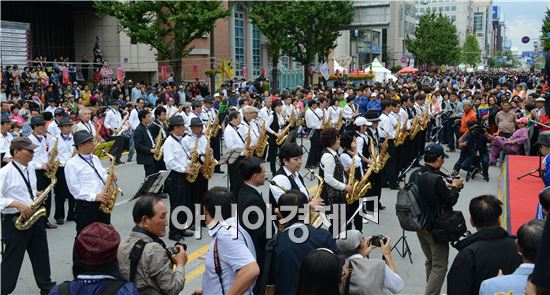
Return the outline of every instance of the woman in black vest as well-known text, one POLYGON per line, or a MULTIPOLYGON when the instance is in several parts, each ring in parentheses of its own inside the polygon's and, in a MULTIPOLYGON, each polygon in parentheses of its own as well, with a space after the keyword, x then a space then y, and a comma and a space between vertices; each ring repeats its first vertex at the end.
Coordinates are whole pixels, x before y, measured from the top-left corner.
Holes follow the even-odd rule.
MULTIPOLYGON (((363 170, 364 172, 360 155, 361 153, 357 151, 356 138, 353 131, 346 131, 342 134, 341 143, 341 147, 343 148, 343 152, 341 153, 340 157, 345 173, 349 176, 351 172, 350 168, 351 168, 352 161, 355 161, 355 166, 354 177, 356 181, 360 181, 363 175, 363 170), (357 152, 359 154, 356 156, 353 155, 357 152)), ((348 204, 346 208, 346 222, 352 216, 359 207, 359 200, 357 200, 351 204, 348 204)), ((353 224, 356 230, 362 231, 363 225, 362 218, 360 214, 356 214, 353 220, 353 224)), ((346 229, 352 229, 352 223, 346 224, 346 229)))
POLYGON ((285 121, 282 115, 282 105, 280 100, 272 101, 272 111, 266 123, 266 131, 269 137, 269 145, 268 152, 267 161, 270 162, 270 167, 272 175, 275 175, 277 171, 276 168, 276 156, 278 151, 278 147, 276 143, 277 138, 280 134, 285 123, 285 121))
MULTIPOLYGON (((365 115, 368 122, 372 124, 367 128, 366 132, 370 140, 372 140, 374 145, 374 149, 379 153, 379 147, 381 143, 378 131, 378 124, 380 121, 379 114, 373 110, 369 110, 365 115)), ((369 179, 373 187, 367 191, 366 196, 377 196, 379 205, 378 207, 381 211, 386 208, 382 205, 380 201, 382 189, 381 176, 381 171, 377 173, 372 173, 369 179)), ((370 202, 368 202, 365 208, 369 211, 374 211, 374 205, 370 202)), ((369 152, 369 157, 371 161, 375 160, 369 152)))

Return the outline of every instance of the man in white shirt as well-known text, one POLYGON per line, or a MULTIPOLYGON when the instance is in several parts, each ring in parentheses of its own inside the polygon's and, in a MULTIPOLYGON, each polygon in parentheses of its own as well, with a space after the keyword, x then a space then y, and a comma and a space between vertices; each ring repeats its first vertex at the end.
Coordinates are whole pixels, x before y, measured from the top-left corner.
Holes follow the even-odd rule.
POLYGON ((321 149, 319 143, 320 134, 322 125, 323 112, 318 107, 318 102, 315 100, 311 100, 309 104, 310 104, 310 109, 306 110, 305 117, 306 127, 313 130, 310 140, 310 149, 306 163, 306 168, 314 168, 318 166, 321 156, 321 149))
POLYGON ((395 133, 395 125, 390 115, 392 111, 392 102, 389 100, 385 100, 381 102, 382 113, 380 117, 380 122, 378 126, 378 130, 380 135, 380 139, 382 142, 386 139, 388 139, 388 146, 387 151, 390 157, 383 168, 382 175, 382 186, 389 186, 393 190, 400 189, 397 180, 397 174, 399 173, 395 156, 395 147, 394 143, 395 133))
MULTIPOLYGON (((202 163, 207 150, 211 150, 211 146, 207 146, 207 138, 203 134, 203 128, 204 130, 203 122, 198 118, 192 118, 190 127, 191 131, 190 135, 185 136, 182 140, 182 144, 187 153, 191 156, 196 144, 197 144, 197 151, 199 159, 202 163)), ((196 180, 192 183, 190 183, 190 189, 193 193, 192 194, 192 204, 201 204, 204 195, 208 189, 208 179, 205 178, 202 173, 198 173, 196 180)))
POLYGON ((75 218, 77 234, 88 225, 94 222, 100 222, 110 224, 110 219, 111 215, 103 212, 99 209, 101 203, 106 204, 109 197, 103 194, 104 186, 108 176, 107 172, 103 167, 98 157, 92 154, 95 148, 93 135, 84 130, 76 132, 73 137, 74 145, 79 153, 66 162, 64 171, 67 184, 70 193, 76 199, 75 210, 75 218))
POLYGON ((169 239, 177 241, 184 237, 189 237, 194 235, 182 228, 184 224, 190 226, 191 221, 186 220, 186 215, 180 212, 177 217, 179 227, 173 223, 172 213, 178 206, 185 206, 194 211, 192 204, 190 187, 189 183, 186 179, 188 175, 194 172, 191 164, 189 160, 192 151, 187 151, 183 146, 182 137, 184 136, 186 128, 184 124, 183 117, 177 116, 170 119, 170 127, 171 133, 166 139, 163 145, 163 157, 166 168, 170 173, 164 185, 169 196, 171 214, 169 228, 169 239))
POLYGON ((9 131, 11 127, 11 120, 7 117, 2 117, 1 119, 0 136, 0 157, 1 167, 3 167, 9 162, 9 158, 5 156, 9 154, 9 149, 11 142, 14 138, 9 131))
POLYGON ((240 113, 237 111, 233 111, 228 114, 227 120, 229 121, 224 131, 224 137, 223 137, 227 151, 238 150, 242 150, 238 159, 231 164, 228 164, 228 171, 230 183, 230 189, 236 196, 243 182, 239 168, 239 164, 244 157, 248 157, 250 154, 249 149, 245 149, 247 138, 248 128, 241 124, 240 113))
POLYGON ((177 114, 178 110, 178 109, 174 104, 174 99, 171 97, 170 96, 167 100, 167 104, 163 107, 166 109, 167 113, 167 117, 170 118, 176 114, 177 114))
POLYGON ((120 159, 125 145, 126 137, 116 134, 118 129, 120 128, 123 122, 122 116, 119 110, 119 106, 117 100, 111 100, 109 109, 105 111, 104 127, 109 130, 110 136, 104 140, 108 142, 114 140, 115 142, 110 149, 109 153, 115 157, 116 165, 123 164, 123 163, 120 159))
POLYGON ((49 254, 45 223, 39 220, 26 230, 16 230, 14 220, 19 217, 27 220, 33 213, 29 207, 33 201, 38 195, 35 171, 28 165, 33 157, 34 149, 39 148, 28 138, 20 137, 13 140, 10 144, 10 148, 13 159, 8 165, 0 169, 0 208, 2 215, 2 235, 3 249, 1 265, 1 294, 11 294, 16 287, 25 252, 28 252, 33 268, 35 279, 40 290, 40 294, 48 294, 49 290, 56 284, 51 281, 51 276, 49 254))
POLYGON ((58 128, 58 123, 62 118, 66 117, 66 112, 61 108, 57 108, 54 112, 54 121, 50 122, 50 123, 47 128, 47 134, 54 137, 58 136, 61 132, 59 126, 58 128))
POLYGON ((269 96, 265 98, 265 103, 264 107, 261 108, 259 112, 259 118, 262 122, 266 122, 270 115, 272 111, 271 107, 272 105, 272 100, 271 96, 269 96))
MULTIPOLYGON (((210 138, 210 146, 213 152, 213 158, 220 162, 221 156, 221 132, 220 132, 222 124, 219 113, 213 106, 214 100, 209 96, 207 96, 204 101, 203 112, 210 120, 211 127, 212 127, 217 117, 218 119, 218 130, 216 134, 210 138)), ((221 170, 220 165, 217 165, 214 170, 215 173, 223 173, 221 170)))
POLYGON ((82 130, 85 130, 89 132, 94 138, 97 136, 97 132, 93 122, 91 120, 91 111, 89 108, 85 108, 81 110, 80 110, 79 114, 80 122, 75 126, 74 131, 75 132, 82 130))
POLYGON ((45 112, 49 112, 53 115, 55 111, 57 108, 55 104, 55 100, 52 98, 51 98, 47 100, 48 106, 44 111, 45 112))
POLYGON ((131 110, 129 117, 128 122, 132 131, 134 131, 138 126, 140 122, 138 115, 139 111, 143 109, 144 105, 144 101, 143 98, 139 98, 136 102, 136 107, 131 110))
POLYGON ((66 182, 64 168, 67 162, 73 157, 74 151, 74 143, 71 131, 73 123, 67 118, 63 118, 57 123, 61 133, 51 141, 54 145, 57 141, 58 153, 56 159, 61 163, 56 173, 57 181, 55 188, 54 186, 55 198, 55 211, 54 218, 59 226, 60 225, 64 224, 65 214, 65 200, 68 200, 68 208, 67 221, 74 221, 74 213, 75 201, 73 196, 71 195, 66 182))

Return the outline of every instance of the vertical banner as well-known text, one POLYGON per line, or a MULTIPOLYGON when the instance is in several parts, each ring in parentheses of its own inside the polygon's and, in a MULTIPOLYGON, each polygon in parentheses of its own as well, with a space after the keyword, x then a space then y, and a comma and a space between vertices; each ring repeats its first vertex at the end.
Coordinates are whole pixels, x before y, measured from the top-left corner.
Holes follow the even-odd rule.
POLYGON ((266 80, 268 76, 267 69, 265 66, 262 70, 262 72, 265 79, 266 77, 266 80))
POLYGON ((320 65, 319 69, 324 79, 327 80, 329 79, 329 69, 328 64, 329 63, 325 62, 324 63, 320 65))
POLYGON ((125 75, 124 69, 122 67, 118 67, 117 70, 117 80, 120 81, 124 81, 125 75))
POLYGON ((247 76, 247 68, 244 66, 243 65, 242 72, 242 76, 246 78, 247 76))
POLYGON ((161 80, 166 80, 167 78, 167 67, 165 66, 161 66, 161 80))
POLYGON ((192 73, 194 77, 197 77, 198 75, 198 65, 194 64, 192 67, 192 73))

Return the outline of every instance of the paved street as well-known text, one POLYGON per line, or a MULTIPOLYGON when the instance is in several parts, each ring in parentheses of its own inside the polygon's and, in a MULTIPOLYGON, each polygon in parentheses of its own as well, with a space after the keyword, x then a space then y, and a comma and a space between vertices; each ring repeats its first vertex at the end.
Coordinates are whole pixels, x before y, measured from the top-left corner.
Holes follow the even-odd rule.
MULTIPOLYGON (((112 216, 112 222, 119 232, 123 240, 128 235, 133 225, 131 214, 133 203, 129 201, 137 190, 144 174, 143 168, 133 162, 116 167, 116 172, 119 178, 119 183, 125 194, 119 198, 112 216)), ((76 231, 74 222, 69 222, 55 230, 48 230, 48 238, 52 275, 52 279, 59 283, 71 279, 72 248, 76 231)), ((394 250, 393 255, 396 262, 399 275, 405 280, 405 287, 400 294, 423 294, 425 283, 424 258, 415 234, 408 232, 407 237, 412 253, 413 265, 408 258, 400 258, 394 250)), ((202 239, 187 238, 186 242, 188 246, 189 261, 186 267, 186 285, 182 294, 189 294, 195 289, 201 287, 202 274, 204 270, 203 256, 207 251, 209 240, 206 230, 203 229, 202 239)), ((402 234, 396 217, 394 208, 397 191, 383 189, 382 202, 388 209, 381 211, 379 224, 368 224, 364 230, 365 235, 376 234, 384 234, 389 236, 394 244, 402 234)), ((468 206, 470 199, 481 194, 496 194, 499 168, 490 167, 490 182, 483 181, 479 175, 475 180, 466 183, 456 208, 463 211, 466 219, 469 219, 468 206)), ((14 294, 35 294, 39 291, 34 281, 30 262, 27 255, 24 262, 16 289, 14 294)), ((226 186, 227 177, 221 174, 215 174, 210 186, 226 186)), ((458 157, 458 153, 452 153, 444 166, 448 171, 452 171, 452 166, 458 157)), ((380 250, 375 250, 370 258, 381 258, 380 250)), ((450 261, 452 261, 457 251, 451 248, 450 261)), ((316 185, 316 181, 305 180, 308 186, 316 185)), ((171 246, 174 242, 164 238, 167 245, 171 246)), ((266 184, 264 196, 268 196, 266 184)), ((304 141, 304 145, 308 146, 309 142, 304 141)), ((108 164, 104 160, 104 167, 108 164)), ((306 154, 303 159, 305 164, 306 154)))

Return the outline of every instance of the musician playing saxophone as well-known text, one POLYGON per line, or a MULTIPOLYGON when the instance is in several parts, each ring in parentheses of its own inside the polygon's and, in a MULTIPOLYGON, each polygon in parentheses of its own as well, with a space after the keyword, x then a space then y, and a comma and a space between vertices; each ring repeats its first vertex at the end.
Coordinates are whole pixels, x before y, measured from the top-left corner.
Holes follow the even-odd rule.
POLYGON ((151 113, 147 110, 144 109, 139 111, 137 115, 139 122, 133 133, 133 140, 135 148, 137 155, 137 164, 143 165, 145 172, 145 177, 157 173, 159 170, 159 168, 155 161, 154 156, 156 145, 154 136, 150 129, 151 113))
POLYGON ((75 208, 75 218, 77 235, 81 229, 94 222, 100 222, 110 224, 110 215, 99 210, 100 203, 107 203, 108 199, 103 193, 104 187, 108 174, 101 164, 100 160, 93 152, 95 148, 93 135, 84 130, 75 132, 73 138, 75 147, 77 148, 78 154, 70 159, 65 166, 65 177, 69 191, 74 197, 76 201, 75 208))
MULTIPOLYGON (((157 107, 154 111, 155 120, 149 125, 149 129, 153 138, 153 139, 157 139, 160 132, 164 141, 169 135, 168 127, 166 123, 167 119, 167 112, 165 108, 161 106, 162 107, 157 107)), ((157 166, 158 171, 163 170, 167 170, 162 159, 158 160, 154 160, 157 166)), ((186 122, 184 116, 184 122, 186 122)))
POLYGON ((2 240, 4 244, 1 265, 1 294, 11 294, 15 289, 23 260, 27 251, 33 267, 35 279, 42 295, 46 294, 54 286, 50 277, 50 263, 48 246, 44 222, 35 222, 29 229, 22 231, 16 229, 14 219, 20 215, 27 220, 33 213, 29 206, 38 195, 37 188, 37 181, 35 170, 29 164, 33 157, 34 151, 38 146, 32 143, 30 139, 25 137, 17 137, 10 144, 10 152, 13 160, 0 170, 0 208, 2 215, 2 240))
MULTIPOLYGON (((358 151, 356 142, 356 138, 353 131, 344 131, 341 137, 341 146, 344 151, 340 155, 340 160, 344 169, 345 174, 349 176, 352 175, 351 168, 353 160, 355 162, 353 166, 354 169, 353 174, 356 181, 360 181, 362 177, 364 172, 361 158, 358 151)), ((356 230, 362 231, 363 225, 362 217, 357 213, 354 218, 352 223, 347 224, 346 229, 352 229, 352 225, 354 225, 356 230)), ((352 216, 359 206, 359 200, 356 201, 346 206, 346 220, 352 216)), ((348 181, 349 184, 349 178, 348 181)))
MULTIPOLYGON (((282 137, 282 131, 285 124, 285 120, 282 111, 282 104, 280 100, 272 101, 272 110, 266 122, 266 130, 268 134, 269 140, 268 139, 269 144, 268 151, 267 160, 270 164, 271 175, 276 175, 276 160, 278 151, 277 138, 282 137)), ((286 122, 287 125, 291 122, 286 122)))
POLYGON ((237 195, 243 183, 242 175, 241 175, 239 167, 240 162, 246 157, 250 156, 250 147, 246 150, 247 134, 249 134, 252 138, 252 132, 248 132, 249 128, 242 124, 241 123, 240 115, 238 111, 231 111, 228 115, 229 122, 224 130, 224 135, 223 137, 226 151, 237 150, 242 149, 242 152, 236 161, 232 163, 228 163, 228 171, 230 183, 230 190, 236 195, 237 195))
MULTIPOLYGON (((189 160, 191 160, 192 153, 195 147, 196 142, 198 141, 197 150, 198 156, 198 160, 200 164, 204 164, 204 155, 213 148, 207 145, 207 139, 205 135, 203 135, 203 130, 204 128, 202 120, 196 117, 191 119, 190 126, 190 135, 186 136, 182 139, 182 144, 185 150, 188 154, 189 160)), ((193 183, 189 183, 190 189, 192 193, 192 204, 201 204, 204 195, 208 189, 208 180, 198 171, 194 171, 194 173, 197 173, 197 178, 193 183)))
POLYGON ((126 120, 127 121, 123 122, 122 116, 119 110, 119 105, 117 100, 111 100, 109 109, 105 111, 104 127, 109 130, 109 136, 105 138, 105 142, 115 141, 109 152, 111 154, 115 157, 117 165, 124 163, 120 161, 120 160, 127 138, 118 133, 126 127, 122 125, 127 123, 128 114, 126 116, 126 120))
POLYGON ((56 174, 57 182, 54 188, 55 198, 55 211, 54 218, 58 225, 64 224, 65 214, 65 200, 68 200, 68 206, 67 221, 74 221, 74 212, 75 202, 74 198, 69 192, 65 178, 64 166, 72 157, 74 153, 74 146, 73 135, 71 131, 73 124, 68 118, 65 117, 59 120, 58 125, 60 132, 52 142, 55 146, 55 141, 57 141, 58 150, 56 160, 60 163, 56 174))

